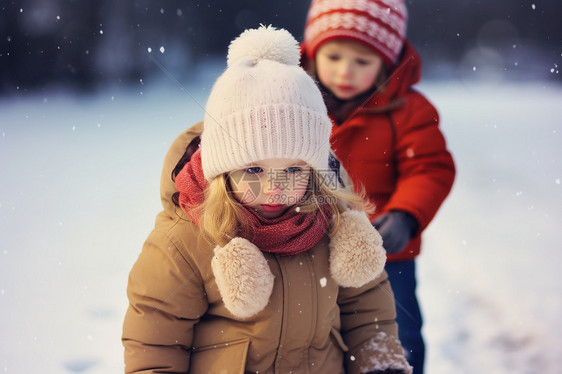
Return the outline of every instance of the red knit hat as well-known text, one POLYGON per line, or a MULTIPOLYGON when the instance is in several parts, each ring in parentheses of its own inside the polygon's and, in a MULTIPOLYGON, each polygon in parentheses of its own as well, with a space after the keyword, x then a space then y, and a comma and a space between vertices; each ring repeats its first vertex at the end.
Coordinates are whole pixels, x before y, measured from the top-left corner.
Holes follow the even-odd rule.
POLYGON ((387 65, 394 65, 403 46, 406 35, 407 9, 403 0, 313 0, 308 15, 304 35, 304 46, 308 59, 313 59, 320 45, 330 40, 341 38, 345 38, 360 42, 371 48, 381 56, 387 65))

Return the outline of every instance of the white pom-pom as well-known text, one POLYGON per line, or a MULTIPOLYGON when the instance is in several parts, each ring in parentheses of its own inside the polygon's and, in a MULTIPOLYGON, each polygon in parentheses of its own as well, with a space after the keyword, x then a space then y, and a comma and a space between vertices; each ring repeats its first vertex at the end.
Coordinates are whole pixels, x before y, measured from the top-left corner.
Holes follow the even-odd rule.
POLYGON ((372 225, 364 212, 351 210, 344 212, 341 216, 340 223, 338 229, 331 239, 329 244, 330 250, 330 269, 332 276, 340 286, 347 287, 360 287, 373 280, 381 274, 384 269, 386 258, 386 252, 382 245, 382 239, 379 233, 372 225))
POLYGON ((232 41, 229 47, 227 62, 229 67, 242 61, 246 61, 253 65, 264 59, 276 61, 285 64, 298 66, 300 59, 300 53, 298 43, 292 35, 285 29, 277 29, 271 26, 262 26, 257 29, 249 29, 243 32, 239 37, 232 41))
POLYGON ((215 277, 216 283, 226 308, 235 316, 239 318, 248 318, 258 313, 267 306, 273 287, 274 279, 266 259, 263 254, 254 244, 243 238, 236 237, 223 247, 217 246, 214 251, 215 255, 211 262, 212 270, 215 277))

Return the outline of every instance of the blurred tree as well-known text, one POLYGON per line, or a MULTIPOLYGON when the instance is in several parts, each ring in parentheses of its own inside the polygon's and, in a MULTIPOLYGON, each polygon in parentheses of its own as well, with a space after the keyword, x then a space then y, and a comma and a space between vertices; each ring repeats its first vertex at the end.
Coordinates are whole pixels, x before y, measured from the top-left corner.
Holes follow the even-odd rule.
POLYGON ((555 71, 551 74, 551 67, 559 66, 562 61, 562 0, 541 0, 537 1, 517 0, 476 1, 472 0, 439 0, 421 1, 407 0, 409 14, 408 37, 419 50, 426 70, 432 75, 448 74, 434 64, 452 63, 459 65, 458 69, 449 73, 458 74, 463 67, 463 62, 469 65, 488 63, 486 56, 494 55, 499 68, 512 77, 544 78, 561 80, 562 76, 555 71))
POLYGON ((95 77, 91 55, 95 50, 95 36, 92 31, 99 18, 98 2, 60 1, 53 0, 48 3, 40 0, 26 0, 19 2, 4 2, 0 14, 0 63, 2 83, 0 87, 5 89, 42 87, 50 82, 67 83, 88 86, 95 77))
MULTIPOLYGON (((224 57, 229 42, 243 30, 263 23, 286 28, 301 41, 306 14, 310 1, 297 0, 278 2, 268 2, 256 0, 138 0, 119 2, 104 0, 22 0, 1 2, 0 10, 0 92, 48 88, 55 84, 71 84, 75 87, 90 88, 109 83, 134 81, 153 73, 159 68, 151 61, 148 49, 178 78, 188 77, 192 67, 202 59, 217 55, 224 57)), ((422 1, 406 0, 409 10, 408 37, 421 53, 428 76, 448 77, 460 74, 473 65, 485 66, 489 70, 523 76, 562 79, 557 73, 562 53, 562 0, 544 0, 533 2, 522 0, 475 1, 471 0, 432 0, 422 1)))

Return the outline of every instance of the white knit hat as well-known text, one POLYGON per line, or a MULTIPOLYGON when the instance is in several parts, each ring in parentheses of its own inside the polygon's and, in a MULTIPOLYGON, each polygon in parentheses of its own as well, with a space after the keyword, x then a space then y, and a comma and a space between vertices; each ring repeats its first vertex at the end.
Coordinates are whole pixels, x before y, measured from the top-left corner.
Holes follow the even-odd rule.
POLYGON ((312 78, 299 66, 300 54, 298 43, 287 30, 262 26, 257 29, 246 30, 239 37, 232 41, 229 47, 227 68, 214 84, 206 105, 206 113, 201 141, 202 165, 205 179, 210 180, 223 173, 243 168, 254 162, 274 158, 301 159, 317 170, 327 169, 330 145, 329 140, 332 125, 320 92, 312 78))

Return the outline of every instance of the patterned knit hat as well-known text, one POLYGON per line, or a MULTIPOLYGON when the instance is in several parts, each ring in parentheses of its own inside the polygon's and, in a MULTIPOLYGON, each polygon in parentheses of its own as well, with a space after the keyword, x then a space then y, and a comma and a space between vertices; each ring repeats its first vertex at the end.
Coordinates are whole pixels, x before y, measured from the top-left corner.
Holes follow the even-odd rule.
POLYGON ((287 30, 263 26, 257 29, 246 30, 229 45, 227 70, 218 78, 213 87, 206 105, 206 113, 201 141, 202 165, 205 179, 210 180, 223 173, 242 168, 253 162, 274 158, 301 159, 317 170, 327 169, 328 165, 331 125, 322 96, 314 81, 299 65, 300 55, 298 43, 287 30))
POLYGON ((406 35, 407 9, 403 0, 313 0, 307 18, 304 36, 304 46, 307 52, 307 57, 312 60, 321 44, 336 38, 348 38, 362 43, 371 48, 381 56, 387 65, 394 65, 402 48, 406 35))

